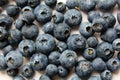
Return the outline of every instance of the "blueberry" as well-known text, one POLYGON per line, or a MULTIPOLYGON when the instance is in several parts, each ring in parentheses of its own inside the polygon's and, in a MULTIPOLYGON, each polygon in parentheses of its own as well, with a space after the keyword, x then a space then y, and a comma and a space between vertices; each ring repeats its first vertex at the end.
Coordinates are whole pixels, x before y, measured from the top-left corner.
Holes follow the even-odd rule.
POLYGON ((106 20, 107 19, 105 19, 101 17, 97 17, 99 18, 95 18, 92 23, 93 27, 93 30, 97 32, 101 32, 106 30, 108 28, 108 24, 106 20))
POLYGON ((28 4, 28 0, 15 0, 16 4, 20 7, 22 8, 26 6, 28 4))
POLYGON ((45 75, 41 75, 39 79, 40 80, 51 80, 49 76, 45 75))
POLYGON ((85 37, 89 37, 93 35, 94 34, 94 30, 92 28, 92 24, 89 22, 85 22, 81 23, 79 30, 80 33, 85 37))
POLYGON ((49 64, 49 66, 48 64, 45 70, 46 75, 50 76, 51 77, 55 76, 58 72, 58 67, 57 66, 53 64, 49 64))
POLYGON ((112 44, 114 50, 119 51, 120 51, 120 39, 118 38, 119 39, 115 39, 112 44))
POLYGON ((119 25, 115 26, 115 30, 117 31, 117 36, 120 37, 120 25, 118 24, 119 25))
POLYGON ((100 75, 102 80, 112 80, 112 75, 111 71, 107 70, 104 71, 100 74, 102 75, 100 75))
POLYGON ((117 33, 115 29, 110 28, 108 29, 107 30, 107 31, 101 33, 100 38, 101 36, 101 39, 107 42, 112 43, 117 37, 117 33))
POLYGON ((118 58, 113 58, 109 59, 107 63, 106 62, 108 70, 110 70, 112 72, 117 71, 120 67, 120 62, 118 58))
POLYGON ((45 24, 42 26, 43 31, 48 34, 53 34, 53 31, 56 26, 57 25, 52 22, 49 22, 45 24))
POLYGON ((16 29, 21 30, 25 23, 22 19, 16 19, 14 23, 14 24, 16 28, 16 29))
POLYGON ((7 15, 3 14, 0 14, 0 26, 5 27, 6 30, 9 30, 11 27, 13 20, 12 18, 7 15))
POLYGON ((7 46, 2 49, 2 52, 5 57, 10 51, 14 50, 14 48, 10 45, 7 46))
POLYGON ((118 7, 120 8, 120 0, 117 0, 118 7))
POLYGON ((14 17, 18 15, 20 11, 20 8, 16 5, 8 5, 6 9, 7 14, 12 17, 14 17))
POLYGON ((71 80, 83 80, 77 76, 73 76, 71 80))
POLYGON ((96 7, 96 3, 95 0, 80 0, 79 5, 81 10, 87 12, 88 12, 92 10, 96 7))
POLYGON ((29 78, 33 77, 35 73, 31 65, 29 64, 27 64, 23 66, 21 70, 21 73, 24 77, 29 78))
POLYGON ((67 44, 64 42, 60 41, 58 42, 57 42, 56 46, 56 50, 60 52, 62 52, 67 49, 67 44))
POLYGON ((25 12, 33 12, 35 10, 29 6, 25 6, 23 9, 22 7, 21 14, 25 12))
POLYGON ((87 39, 87 43, 89 47, 96 47, 97 46, 99 42, 96 36, 92 36, 87 39))
POLYGON ((100 17, 100 13, 97 11, 90 11, 87 16, 89 22, 91 22, 96 18, 100 17))
POLYGON ((116 4, 116 0, 108 0, 110 1, 102 0, 97 0, 96 3, 97 1, 97 6, 100 10, 105 11, 109 11, 114 8, 116 4))
POLYGON ((45 4, 51 7, 56 5, 57 1, 58 0, 45 0, 45 4))
POLYGON ((11 51, 6 55, 5 59, 8 67, 11 68, 16 68, 20 67, 23 63, 23 57, 19 51, 11 51))
POLYGON ((62 66, 58 66, 58 75, 61 77, 66 77, 68 74, 69 72, 70 71, 62 66))
POLYGON ((88 60, 93 60, 96 56, 96 50, 93 48, 86 48, 83 53, 83 57, 88 60))
POLYGON ((41 52, 47 54, 52 51, 54 50, 52 49, 54 49, 56 45, 54 37, 48 34, 40 34, 37 38, 35 44, 36 44, 36 48, 38 52, 41 52))
POLYGON ((1 0, 0 2, 0 6, 3 6, 7 4, 8 2, 8 0, 1 0))
POLYGON ((41 70, 45 69, 48 64, 48 59, 46 55, 40 53, 38 54, 34 54, 30 59, 31 66, 32 66, 34 70, 41 70))
POLYGON ((103 80, 99 77, 101 76, 91 76, 91 78, 90 76, 88 80, 103 80))
MULTIPOLYGON (((82 19, 82 15, 81 12, 80 12, 75 9, 71 9, 69 10, 65 13, 64 18, 65 21, 68 25, 74 27, 72 26, 77 26, 81 23, 82 19)), ((71 0, 74 1, 76 0, 71 0)))
POLYGON ((120 24, 120 12, 118 12, 117 15, 117 19, 120 24))
POLYGON ((9 44, 14 45, 15 45, 15 46, 19 44, 19 43, 22 39, 22 34, 19 30, 15 29, 12 29, 8 32, 7 37, 9 44))
POLYGON ((0 27, 0 40, 4 40, 7 34, 7 32, 4 27, 0 27))
POLYGON ((71 30, 71 28, 65 23, 59 23, 59 25, 58 23, 54 29, 54 35, 57 39, 62 40, 64 40, 68 38, 70 34, 71 30))
POLYGON ((74 50, 81 50, 85 49, 86 45, 86 41, 84 37, 81 35, 77 34, 73 34, 68 38, 67 43, 67 45, 69 49, 74 50))
POLYGON ((106 63, 100 58, 96 58, 92 61, 92 65, 94 69, 95 70, 100 72, 104 70, 105 70, 106 66, 106 63))
POLYGON ((9 76, 13 76, 13 77, 17 75, 19 71, 18 68, 7 68, 7 70, 6 71, 9 76))
POLYGON ((47 6, 42 4, 40 5, 39 5, 35 8, 34 13, 36 17, 36 20, 40 23, 45 23, 51 20, 52 16, 52 10, 47 6))
POLYGON ((79 7, 79 0, 66 0, 66 4, 68 8, 72 9, 78 7, 79 7))
POLYGON ((23 77, 18 75, 19 76, 16 76, 12 79, 15 80, 25 80, 23 77))
POLYGON ((60 63, 59 58, 61 54, 57 51, 54 51, 50 53, 48 57, 49 61, 49 63, 57 65, 61 64, 60 63))
POLYGON ((21 31, 24 37, 28 39, 33 39, 33 40, 37 37, 39 33, 39 29, 37 25, 33 24, 29 25, 25 25, 23 26, 21 31))
POLYGON ((5 40, 0 41, 0 49, 2 49, 6 47, 9 43, 8 44, 8 40, 4 39, 5 40))
POLYGON ((103 13, 102 17, 107 21, 108 25, 108 27, 114 27, 115 23, 116 23, 116 19, 113 14, 109 13, 103 13))
POLYGON ((60 62, 62 66, 69 69, 70 68, 74 67, 77 62, 78 58, 76 52, 75 52, 71 50, 66 50, 64 51, 63 51, 59 59, 60 62))
POLYGON ((101 58, 106 61, 107 60, 108 60, 113 57, 114 53, 114 50, 111 44, 106 42, 103 42, 99 44, 96 49, 97 56, 101 58))
POLYGON ((117 57, 120 61, 120 52, 118 52, 117 57))
POLYGON ((57 24, 60 23, 62 23, 64 19, 64 15, 61 13, 56 11, 53 15, 52 18, 53 18, 53 22, 57 24))
POLYGON ((93 70, 92 64, 88 61, 86 60, 82 60, 78 61, 78 62, 75 68, 75 71, 78 76, 82 78, 89 76, 92 74, 93 70))
POLYGON ((2 55, 0 55, 0 70, 5 70, 7 67, 6 60, 5 62, 5 57, 2 55))
POLYGON ((33 8, 34 8, 38 5, 40 4, 40 0, 28 0, 28 5, 33 8))
POLYGON ((58 2, 56 5, 56 11, 63 13, 66 11, 66 4, 65 4, 62 2, 58 2))
POLYGON ((35 44, 32 40, 28 40, 27 39, 23 40, 19 43, 18 48, 18 49, 22 54, 24 57, 31 57, 35 52, 35 44))
POLYGON ((35 16, 33 12, 27 11, 22 13, 22 18, 20 18, 28 24, 32 24, 34 22, 35 18, 35 16))

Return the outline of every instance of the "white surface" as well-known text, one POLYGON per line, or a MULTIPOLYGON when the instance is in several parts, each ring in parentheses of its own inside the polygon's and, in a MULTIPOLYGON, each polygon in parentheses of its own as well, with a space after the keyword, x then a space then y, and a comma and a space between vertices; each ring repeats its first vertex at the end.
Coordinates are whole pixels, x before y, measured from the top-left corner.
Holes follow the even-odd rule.
MULTIPOLYGON (((12 77, 8 76, 5 71, 0 71, 0 80, 13 80, 12 77)), ((111 80, 120 80, 120 71, 118 70, 117 72, 113 73, 113 79, 111 80)), ((40 74, 43 74, 45 72, 43 71, 38 71, 40 72, 36 72, 34 78, 35 80, 39 80, 40 74)), ((86 22, 87 21, 87 17, 86 14, 81 11, 80 11, 82 14, 83 18, 82 22, 86 22)), ((75 74, 74 70, 71 70, 71 73, 69 75, 66 79, 67 80, 71 80, 71 76, 75 74)), ((114 11, 111 12, 113 13, 116 18, 117 14, 117 13, 119 10, 117 6, 114 10, 114 11)), ((74 29, 72 32, 73 33, 71 34, 78 33, 77 29, 74 29)), ((60 2, 64 2, 67 0, 58 0, 58 2, 62 1, 60 2)), ((29 61, 27 60, 26 59, 24 63, 27 63, 29 61)), ((10 2, 10 4, 14 4, 12 0, 10 2)), ((98 73, 94 72, 93 75, 96 75, 98 73)), ((56 77, 56 79, 54 80, 60 80, 60 79, 56 77)), ((39 24, 38 26, 41 28, 41 27, 39 24)), ((115 23, 118 24, 118 23, 119 22, 115 23)), ((40 32, 42 32, 41 30, 40 32)), ((5 11, 4 10, 4 12, 5 12, 5 11)), ((115 56, 116 56, 116 55, 115 54, 115 56)), ((81 59, 81 58, 80 57, 80 59, 81 59)))

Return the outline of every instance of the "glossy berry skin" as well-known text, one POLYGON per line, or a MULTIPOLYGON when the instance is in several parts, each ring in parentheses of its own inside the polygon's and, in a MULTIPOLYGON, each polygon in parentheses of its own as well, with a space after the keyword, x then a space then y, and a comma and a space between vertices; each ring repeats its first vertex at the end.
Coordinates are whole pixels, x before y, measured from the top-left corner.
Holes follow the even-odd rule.
POLYGON ((66 11, 66 4, 65 4, 62 2, 58 2, 56 5, 56 11, 63 13, 66 11))
POLYGON ((12 17, 14 17, 18 15, 20 11, 20 8, 16 5, 8 5, 6 9, 7 14, 12 17))
POLYGON ((28 0, 28 5, 33 8, 34 8, 38 5, 40 4, 40 0, 28 0))
POLYGON ((10 45, 7 46, 2 49, 2 52, 5 57, 10 51, 14 50, 14 48, 10 45))
POLYGON ((78 62, 75 68, 75 71, 78 76, 82 78, 89 76, 92 74, 93 70, 92 64, 88 61, 86 60, 82 60, 78 61, 78 62))
POLYGON ((12 79, 15 80, 25 80, 23 77, 18 75, 19 76, 16 76, 12 79))
POLYGON ((56 44, 55 41, 54 37, 48 34, 40 34, 37 38, 35 42, 36 48, 36 50, 39 52, 43 52, 41 53, 47 54, 52 51, 54 50, 52 49, 54 49, 56 44))
POLYGON ((120 39, 118 38, 119 39, 115 39, 112 44, 114 50, 119 51, 120 51, 120 39))
POLYGON ((87 79, 89 80, 103 80, 99 77, 101 76, 92 76, 87 79))
POLYGON ((112 43, 117 37, 117 33, 115 29, 110 28, 108 29, 107 30, 107 31, 101 33, 100 38, 101 36, 101 39, 107 42, 112 43))
POLYGON ((80 0, 79 5, 79 6, 82 11, 88 12, 94 9, 96 5, 96 4, 95 0, 80 0))
POLYGON ((34 12, 34 9, 29 6, 26 6, 22 8, 21 13, 21 14, 25 12, 34 12))
POLYGON ((55 76, 58 72, 58 67, 57 66, 53 64, 49 64, 49 66, 48 64, 45 70, 46 76, 47 74, 50 78, 51 77, 55 76))
POLYGON ((89 22, 91 22, 96 18, 100 17, 100 13, 97 11, 93 11, 95 10, 88 12, 88 16, 87 17, 89 22))
POLYGON ((57 42, 56 46, 56 50, 60 52, 62 52, 67 49, 67 44, 64 42, 60 41, 58 42, 57 42))
POLYGON ((112 75, 111 71, 107 70, 103 71, 100 75, 102 80, 112 80, 112 75))
POLYGON ((34 12, 36 19, 39 23, 45 23, 51 20, 52 16, 52 11, 48 6, 41 4, 42 5, 38 5, 35 9, 34 12))
POLYGON ((2 55, 0 55, 0 70, 5 70, 7 67, 6 60, 5 62, 5 57, 2 55))
POLYGON ((22 8, 26 6, 28 4, 28 0, 15 0, 16 4, 20 7, 22 8))
POLYGON ((92 36, 87 39, 87 43, 89 47, 93 47, 93 48, 97 46, 99 42, 96 36, 92 36))
POLYGON ((113 72, 117 71, 120 67, 120 62, 118 58, 112 58, 108 60, 106 64, 107 64, 108 71, 109 69, 112 73, 113 72))
POLYGON ((15 29, 12 29, 8 32, 7 37, 9 44, 14 45, 15 45, 15 46, 19 44, 19 43, 22 39, 22 34, 19 30, 15 29))
POLYGON ((13 77, 17 75, 19 71, 18 68, 12 68, 14 69, 10 68, 6 68, 8 69, 6 71, 9 76, 13 76, 13 77))
POLYGON ((92 24, 89 22, 83 22, 85 23, 81 23, 79 30, 80 33, 85 37, 89 37, 93 35, 94 34, 94 30, 92 28, 92 24))
POLYGON ((16 29, 21 30, 25 23, 22 19, 16 19, 14 23, 14 24, 16 28, 16 29))
POLYGON ((11 68, 16 68, 20 67, 23 63, 23 57, 19 51, 10 51, 5 57, 6 62, 8 67, 11 68))
POLYGON ((74 78, 73 76, 71 80, 83 80, 77 76, 74 76, 74 78))
POLYGON ((45 69, 48 64, 48 59, 46 55, 40 53, 38 54, 34 54, 30 59, 30 63, 34 70, 38 70, 37 71, 45 69))
POLYGON ((59 40, 64 40, 68 38, 70 34, 71 30, 71 28, 65 23, 59 23, 59 25, 58 23, 54 29, 54 33, 53 33, 55 38, 57 38, 59 40))
POLYGON ((70 9, 74 9, 75 7, 79 7, 79 0, 66 0, 66 6, 70 9))
MULTIPOLYGON (((80 12, 75 9, 71 9, 67 11, 66 12, 64 15, 64 19, 67 24, 72 27, 74 26, 78 26, 81 22, 82 20, 82 16, 81 12, 80 12)), ((73 1, 74 0, 72 0, 72 1, 73 1)))
POLYGON ((49 63, 57 65, 61 64, 60 63, 59 58, 61 54, 57 51, 54 51, 50 53, 48 57, 49 61, 49 63))
POLYGON ((110 13, 103 13, 102 17, 107 21, 108 25, 108 27, 114 27, 115 23, 116 23, 116 19, 114 15, 110 13))
POLYGON ((86 45, 86 39, 81 35, 77 34, 72 34, 68 39, 67 41, 67 45, 70 50, 81 50, 85 49, 86 45))
POLYGON ((39 33, 39 29, 37 25, 33 24, 29 25, 24 25, 21 30, 21 31, 23 35, 26 39, 30 39, 34 40, 38 35, 39 33))
POLYGON ((23 66, 21 70, 21 73, 24 77, 29 78, 33 77, 35 73, 31 65, 29 64, 27 64, 23 66))
POLYGON ((73 67, 74 67, 77 62, 78 58, 76 52, 75 52, 71 50, 66 50, 64 51, 63 51, 59 59, 60 62, 62 66, 69 69, 73 67))
POLYGON ((40 76, 39 80, 51 80, 49 76, 43 74, 43 75, 40 76))
POLYGON ((104 70, 105 70, 106 66, 106 63, 100 58, 96 58, 92 61, 92 65, 94 69, 95 70, 100 72, 104 70))
POLYGON ((115 29, 117 33, 117 35, 120 39, 120 27, 119 23, 116 27, 115 25, 115 29))
POLYGON ((57 0, 45 0, 45 4, 51 7, 55 6, 57 2, 57 0))
POLYGON ((7 32, 4 27, 0 27, 0 40, 4 40, 7 34, 7 32))
POLYGON ((96 50, 93 48, 86 48, 83 53, 83 57, 88 60, 93 60, 96 56, 96 50))
POLYGON ((68 74, 69 72, 70 71, 62 66, 58 66, 58 75, 61 77, 66 77, 68 74))
POLYGON ((106 61, 113 57, 114 53, 114 50, 111 44, 106 42, 103 42, 99 44, 96 49, 97 56, 101 58, 106 61))
POLYGON ((43 31, 48 34, 53 34, 53 31, 56 26, 56 24, 52 22, 49 22, 45 24, 42 26, 43 31))
POLYGON ((31 57, 35 52, 35 44, 32 40, 28 40, 26 39, 24 41, 23 39, 20 43, 19 42, 18 49, 24 57, 31 57))
POLYGON ((104 31, 108 28, 108 24, 106 20, 104 18, 100 17, 96 18, 95 18, 92 23, 93 27, 93 30, 96 32, 100 32, 104 31))
POLYGON ((64 15, 61 13, 56 11, 52 17, 54 23, 59 24, 57 23, 62 23, 64 19, 64 15))
POLYGON ((114 8, 116 4, 116 0, 108 0, 110 1, 102 0, 97 0, 96 3, 97 1, 97 6, 100 10, 105 11, 109 11, 114 8))

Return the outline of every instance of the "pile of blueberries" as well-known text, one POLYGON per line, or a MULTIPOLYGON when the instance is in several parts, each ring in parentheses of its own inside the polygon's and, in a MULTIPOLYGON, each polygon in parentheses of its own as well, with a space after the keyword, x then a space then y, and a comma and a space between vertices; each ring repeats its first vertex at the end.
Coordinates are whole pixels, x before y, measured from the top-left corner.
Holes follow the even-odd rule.
MULTIPOLYGON (((0 71, 5 70, 8 75, 13 77, 13 80, 32 80, 36 70, 37 71, 44 71, 44 73, 40 76, 39 80, 68 80, 66 79, 72 70, 77 74, 73 76, 71 80, 112 80, 112 73, 116 71, 120 68, 120 24, 115 27, 116 21, 115 16, 111 13, 115 7, 115 6, 120 8, 120 0, 66 0, 66 4, 62 2, 57 2, 57 0, 46 0, 42 1, 38 0, 14 0, 15 4, 9 4, 9 0, 0 0, 0 7, 1 5, 0 12, 0 49, 2 50, 2 54, 0 56, 0 71), (82 22, 82 17, 81 11, 87 14, 88 22, 82 22), (37 24, 36 23, 40 24, 45 34, 39 34, 40 32, 37 24), (72 29, 78 29, 79 25, 79 34, 71 34, 72 29), (98 75, 91 76, 94 71, 96 71, 100 74, 98 75), (80 61, 79 57, 82 55, 85 58, 80 61), (99 9, 102 13, 102 16, 100 12, 95 10, 95 8, 99 9), (27 61, 28 59, 28 63, 23 63, 26 57, 27 61), (7 14, 2 13, 4 9, 7 14), (102 39, 99 42, 98 38, 102 39), (57 10, 54 13, 53 10, 57 10), (117 52, 117 56, 115 56, 116 54, 117 52), (56 78, 54 77, 59 76, 56 78)), ((120 23, 120 12, 118 12, 117 17, 117 21, 120 23)))

